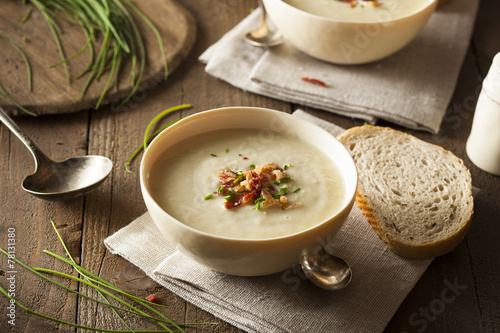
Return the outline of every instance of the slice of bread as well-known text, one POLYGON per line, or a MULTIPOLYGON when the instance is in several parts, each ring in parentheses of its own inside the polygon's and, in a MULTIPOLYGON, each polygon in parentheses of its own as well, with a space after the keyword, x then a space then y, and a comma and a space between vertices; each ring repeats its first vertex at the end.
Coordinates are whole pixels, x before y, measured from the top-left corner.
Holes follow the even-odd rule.
POLYGON ((357 204, 377 234, 393 252, 403 257, 414 259, 424 259, 439 256, 452 251, 463 239, 470 226, 473 210, 472 186, 470 173, 461 160, 451 153, 438 146, 427 143, 408 134, 388 128, 366 125, 349 129, 338 137, 350 152, 358 169, 359 178, 357 198, 357 204))

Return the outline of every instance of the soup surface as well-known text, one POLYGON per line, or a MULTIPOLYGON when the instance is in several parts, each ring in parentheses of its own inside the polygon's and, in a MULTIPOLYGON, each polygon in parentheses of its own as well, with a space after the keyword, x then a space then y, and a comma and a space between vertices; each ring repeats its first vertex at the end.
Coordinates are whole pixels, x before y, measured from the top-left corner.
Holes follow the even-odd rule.
POLYGON ((430 2, 429 0, 388 0, 374 1, 324 0, 282 0, 286 3, 303 11, 320 16, 345 21, 368 22, 381 22, 399 18, 409 15, 416 12, 430 2))
POLYGON ((244 239, 264 239, 293 234, 321 223, 336 213, 343 204, 345 194, 344 183, 337 165, 325 154, 315 147, 292 136, 263 130, 241 129, 234 129, 204 133, 185 140, 166 150, 152 168, 148 183, 151 195, 164 210, 180 221, 196 229, 221 236, 244 239), (279 198, 280 194, 287 197, 288 205, 270 205, 266 207, 255 197, 248 202, 237 206, 226 204, 231 200, 228 187, 221 191, 220 175, 232 173, 237 178, 236 182, 246 181, 248 171, 257 177, 256 169, 273 163, 279 166, 277 173, 285 172, 281 179, 266 185, 268 192, 279 198))

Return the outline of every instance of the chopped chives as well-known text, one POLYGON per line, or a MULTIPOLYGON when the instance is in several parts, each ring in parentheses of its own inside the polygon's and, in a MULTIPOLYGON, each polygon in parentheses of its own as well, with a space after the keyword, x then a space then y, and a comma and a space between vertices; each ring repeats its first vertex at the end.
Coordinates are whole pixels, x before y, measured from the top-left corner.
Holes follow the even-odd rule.
POLYGON ((224 189, 224 186, 222 186, 218 188, 217 191, 219 193, 223 193, 224 189))
POLYGON ((233 184, 235 184, 239 182, 243 177, 243 175, 239 175, 233 182, 233 184))
POLYGON ((300 188, 298 188, 294 190, 293 193, 296 193, 302 189, 300 188))
POLYGON ((217 157, 217 155, 212 153, 211 156, 213 157, 217 157))
POLYGON ((261 206, 261 202, 265 201, 266 200, 262 197, 264 196, 262 196, 260 197, 253 202, 257 204, 255 205, 254 209, 259 210, 260 210, 261 206))
POLYGON ((233 197, 232 193, 231 195, 224 196, 223 199, 228 200, 232 199, 233 197))
POLYGON ((250 164, 249 167, 249 169, 255 169, 255 164, 250 164))
POLYGON ((280 182, 278 181, 274 181, 273 184, 276 185, 280 185, 280 182))
POLYGON ((291 181, 291 177, 285 177, 281 178, 279 182, 281 183, 279 184, 286 182, 291 181))
POLYGON ((281 195, 280 193, 274 193, 272 194, 273 198, 278 199, 282 196, 281 195))
POLYGON ((208 200, 212 198, 213 196, 213 194, 211 193, 207 195, 204 197, 204 200, 208 200))
POLYGON ((229 151, 228 147, 227 149, 226 147, 226 153, 230 152, 229 151))
POLYGON ((280 188, 280 192, 282 193, 286 193, 288 189, 287 187, 282 187, 284 188, 280 188))
POLYGON ((21 23, 25 23, 30 17, 32 13, 32 8, 29 8, 28 12, 26 14, 22 20, 21 19, 21 23))

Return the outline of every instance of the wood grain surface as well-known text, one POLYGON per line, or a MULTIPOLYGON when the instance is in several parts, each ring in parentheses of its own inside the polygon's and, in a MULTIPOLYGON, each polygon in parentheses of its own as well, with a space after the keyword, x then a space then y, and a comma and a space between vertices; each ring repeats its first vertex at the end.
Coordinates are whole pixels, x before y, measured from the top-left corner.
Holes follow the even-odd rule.
MULTIPOLYGON (((33 91, 28 91, 28 78, 26 65, 19 53, 4 40, 0 40, 0 56, 4 64, 0 69, 0 83, 12 98, 24 107, 37 114, 58 114, 94 108, 105 87, 110 71, 98 80, 94 80, 85 94, 81 95, 89 74, 77 78, 87 66, 90 53, 89 48, 69 63, 70 81, 69 84, 63 66, 50 67, 62 61, 52 33, 42 13, 31 5, 24 5, 19 1, 1 1, 0 24, 0 33, 20 47, 26 54, 32 67, 33 79, 33 91), (28 20, 22 23, 29 10, 33 10, 28 20)), ((189 53, 196 38, 196 23, 192 15, 175 0, 156 0, 136 1, 137 6, 155 25, 161 34, 168 65, 168 71, 172 72, 189 53)), ((134 16, 144 39, 147 55, 145 75, 138 91, 143 91, 164 81, 164 66, 157 38, 152 29, 130 9, 134 16)), ((56 21, 61 29, 60 37, 66 57, 70 57, 79 51, 86 42, 86 38, 81 28, 62 19, 56 17, 56 21)), ((119 100, 125 98, 132 89, 132 81, 128 79, 132 68, 129 56, 122 66, 119 82, 115 90, 112 85, 101 105, 112 103, 117 106, 119 100)), ((0 93, 0 105, 11 114, 23 114, 13 103, 0 93)), ((99 38, 94 51, 96 58, 100 48, 101 38, 99 38)))
MULTIPOLYGON (((191 103, 194 107, 166 117, 165 122, 207 109, 235 105, 266 107, 289 113, 299 106, 252 94, 233 87, 206 74, 203 66, 198 60, 199 55, 248 14, 258 3, 253 0, 181 0, 180 4, 195 16, 198 27, 198 37, 191 52, 167 81, 144 90, 123 107, 121 112, 113 112, 112 104, 97 110, 39 117, 17 117, 18 123, 48 155, 57 160, 74 155, 100 154, 111 158, 115 164, 110 178, 98 189, 85 197, 67 203, 47 202, 24 193, 19 184, 33 168, 32 157, 20 142, 4 126, 0 126, 0 247, 6 248, 8 228, 15 228, 16 256, 32 266, 51 268, 71 273, 71 269, 41 252, 46 249, 60 254, 64 253, 49 222, 54 220, 74 257, 86 268, 126 290, 143 298, 154 292, 160 303, 168 306, 164 313, 177 322, 216 322, 218 325, 189 328, 187 332, 238 332, 242 331, 201 310, 158 285, 124 259, 109 253, 103 243, 104 239, 147 211, 141 196, 138 174, 139 160, 134 161, 130 167, 136 174, 126 172, 123 165, 140 143, 146 126, 153 117, 166 108, 184 103, 191 103)), ((453 151, 471 169, 473 184, 481 190, 475 198, 475 213, 469 233, 455 251, 435 259, 396 312, 387 327, 385 332, 500 332, 500 227, 500 178, 481 171, 470 162, 465 151, 465 143, 469 134, 481 83, 489 68, 494 55, 500 51, 499 21, 500 3, 496 0, 482 0, 472 40, 440 133, 436 135, 404 129, 387 123, 383 123, 453 151), (442 302, 443 293, 449 297, 449 283, 456 283, 462 288, 456 290, 451 301, 442 302)), ((111 312, 100 306, 43 281, 18 267, 15 277, 16 298, 31 309, 67 321, 109 329, 126 329, 111 312)), ((8 303, 5 297, 0 296, 0 332, 85 332, 28 315, 17 308, 15 326, 8 324, 6 315, 8 303)), ((308 112, 346 128, 361 125, 362 122, 305 107, 308 112)), ((5 256, 0 256, 0 285, 5 288, 8 284, 7 264, 5 256)), ((152 324, 127 316, 133 328, 158 329, 152 324)), ((63 283, 84 293, 96 296, 90 289, 83 285, 59 279, 63 283)))

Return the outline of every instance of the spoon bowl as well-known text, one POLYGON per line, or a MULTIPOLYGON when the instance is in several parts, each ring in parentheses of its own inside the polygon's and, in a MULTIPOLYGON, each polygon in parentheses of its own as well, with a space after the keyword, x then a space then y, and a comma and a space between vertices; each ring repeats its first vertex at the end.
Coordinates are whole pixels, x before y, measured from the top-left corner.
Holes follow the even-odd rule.
POLYGON ((112 168, 112 162, 105 157, 99 156, 83 156, 81 157, 74 157, 61 162, 55 162, 51 161, 42 167, 40 165, 34 174, 25 177, 22 183, 22 188, 26 191, 40 198, 48 200, 64 200, 73 198, 87 194, 98 186, 106 179, 112 168))
POLYGON ((321 288, 332 291, 339 290, 346 287, 350 283, 352 276, 352 271, 348 263, 338 257, 328 254, 323 248, 317 252, 311 255, 307 253, 303 253, 303 258, 301 266, 304 273, 312 283, 321 288))
POLYGON ((261 0, 259 0, 259 6, 261 9, 261 20, 260 25, 258 29, 250 32, 245 35, 245 40, 252 45, 260 47, 270 47, 279 45, 283 43, 283 39, 279 32, 274 32, 270 30, 267 21, 267 13, 265 8, 261 0))
POLYGON ((113 164, 108 158, 101 156, 91 156, 73 157, 61 162, 54 162, 44 154, 21 130, 9 116, 0 108, 0 119, 25 145, 29 150, 33 156, 35 161, 35 169, 34 173, 26 177, 22 183, 22 188, 29 193, 46 200, 67 200, 87 194, 98 186, 107 178, 111 171, 113 164))

